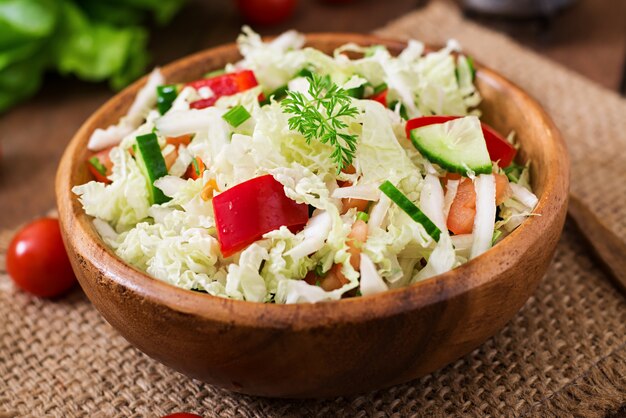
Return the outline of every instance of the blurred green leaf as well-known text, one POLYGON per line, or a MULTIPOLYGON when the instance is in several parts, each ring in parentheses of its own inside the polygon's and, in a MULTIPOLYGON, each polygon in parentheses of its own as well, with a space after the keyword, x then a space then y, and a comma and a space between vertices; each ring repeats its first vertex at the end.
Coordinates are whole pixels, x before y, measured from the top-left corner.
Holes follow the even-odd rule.
POLYGON ((15 63, 6 67, 0 71, 0 113, 22 100, 32 95, 39 89, 45 64, 45 60, 36 56, 30 59, 15 63))
POLYGON ((105 0, 109 3, 118 5, 120 7, 134 8, 148 11, 148 12, 152 13, 157 23, 164 24, 168 22, 182 6, 186 0, 105 0))
POLYGON ((0 50, 0 70, 1 70, 16 62, 25 60, 32 56, 36 53, 45 53, 42 50, 42 41, 29 41, 15 47, 7 48, 0 50))
POLYGON ((10 47, 18 47, 21 43, 43 38, 50 35, 54 31, 58 15, 58 0, 0 0, 0 50, 10 47))
POLYGON ((74 74, 82 79, 90 81, 99 81, 110 79, 113 86, 118 88, 140 76, 148 59, 146 50, 147 38, 147 30, 137 26, 118 27, 108 24, 92 22, 83 11, 71 2, 64 2, 62 16, 61 27, 55 38, 53 49, 56 68, 63 74, 74 74))
POLYGON ((152 14, 157 23, 164 24, 168 22, 180 8, 186 0, 99 0, 78 0, 78 2, 91 18, 102 21, 118 25, 128 25, 139 24, 145 21, 146 14, 152 14))
POLYGON ((158 24, 167 22, 186 0, 0 0, 0 112, 32 94, 40 87, 43 71, 53 68, 62 74, 73 75, 87 81, 108 81, 112 88, 119 90, 143 74, 149 61, 147 49, 148 30, 142 26, 151 14, 158 24))

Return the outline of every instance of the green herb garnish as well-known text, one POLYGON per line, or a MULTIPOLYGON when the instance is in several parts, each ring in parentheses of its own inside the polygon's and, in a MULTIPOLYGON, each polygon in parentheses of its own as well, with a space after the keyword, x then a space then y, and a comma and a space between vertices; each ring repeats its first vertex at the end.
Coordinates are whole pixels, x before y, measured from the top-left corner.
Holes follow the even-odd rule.
POLYGON ((338 167, 338 172, 351 164, 356 152, 357 135, 346 133, 348 126, 344 119, 353 118, 360 112, 352 104, 351 99, 345 90, 333 83, 328 76, 321 76, 315 74, 307 78, 310 84, 308 92, 311 98, 307 98, 303 93, 291 91, 287 92, 287 97, 281 103, 284 112, 292 114, 288 121, 289 129, 299 131, 309 144, 314 138, 325 144, 329 144, 335 148, 330 157, 334 160, 338 167))

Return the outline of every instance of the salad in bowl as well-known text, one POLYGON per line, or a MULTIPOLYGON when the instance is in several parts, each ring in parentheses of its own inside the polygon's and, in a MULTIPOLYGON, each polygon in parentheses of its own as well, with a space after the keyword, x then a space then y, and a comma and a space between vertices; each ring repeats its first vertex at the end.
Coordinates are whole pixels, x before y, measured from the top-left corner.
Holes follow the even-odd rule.
POLYGON ((243 58, 196 81, 165 80, 158 69, 153 71, 127 112, 116 125, 94 131, 87 146, 91 152, 86 163, 95 180, 72 188, 104 242, 123 260, 159 280, 187 289, 239 300, 272 303, 318 302, 373 294, 408 285, 451 270, 490 249, 531 216, 538 201, 530 186, 528 165, 515 163, 516 149, 512 133, 505 137, 480 121, 480 96, 475 87, 473 63, 454 41, 439 51, 426 51, 424 45, 414 40, 396 57, 383 46, 342 45, 331 56, 304 45, 304 36, 291 30, 267 43, 246 27, 237 42, 243 58))

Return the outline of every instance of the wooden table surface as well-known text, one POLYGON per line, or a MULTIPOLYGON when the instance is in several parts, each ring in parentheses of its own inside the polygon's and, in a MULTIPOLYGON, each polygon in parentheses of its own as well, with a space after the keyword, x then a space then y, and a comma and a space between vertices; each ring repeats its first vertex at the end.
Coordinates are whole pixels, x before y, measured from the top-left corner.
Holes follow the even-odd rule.
MULTIPOLYGON (((87 84, 74 79, 51 75, 46 78, 44 87, 37 96, 0 117, 0 144, 3 154, 0 163, 0 228, 11 227, 46 212, 54 206, 54 177, 58 161, 68 141, 86 118, 113 94, 104 84, 87 84)), ((617 0, 579 0, 575 5, 549 21, 503 21, 491 18, 472 16, 480 23, 509 34, 524 44, 611 89, 617 90, 621 80, 626 48, 626 2, 617 0)), ((232 0, 196 0, 190 2, 168 27, 154 29, 151 46, 155 64, 160 65, 199 50, 234 40, 242 24, 234 8, 232 0)), ((313 0, 301 0, 295 17, 285 24, 269 28, 256 28, 263 34, 274 34, 290 28, 311 32, 332 31, 369 32, 402 15, 423 6, 426 1, 410 0, 362 0, 348 6, 332 6, 313 0)))

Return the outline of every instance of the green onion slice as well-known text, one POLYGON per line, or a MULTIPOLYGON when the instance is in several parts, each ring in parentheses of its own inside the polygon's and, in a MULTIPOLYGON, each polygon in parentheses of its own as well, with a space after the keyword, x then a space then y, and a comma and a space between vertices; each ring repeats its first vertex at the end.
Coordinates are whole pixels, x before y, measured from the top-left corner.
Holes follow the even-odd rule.
POLYGON ((168 111, 171 107, 178 94, 178 86, 174 85, 162 85, 157 87, 157 108, 160 114, 162 115, 168 111))
POLYGON ((92 157, 88 160, 91 165, 102 175, 106 175, 106 167, 102 164, 98 158, 99 157, 93 156, 95 157, 92 157))
POLYGON ((356 217, 357 220, 361 220, 367 223, 369 219, 369 215, 365 212, 359 211, 356 216, 356 217))
POLYGON ((250 113, 241 105, 237 105, 231 109, 222 116, 223 119, 228 122, 231 126, 235 127, 239 126, 251 117, 250 113))
POLYGON ((200 172, 200 168, 198 162, 196 158, 193 158, 192 161, 192 165, 197 176, 198 174, 198 177, 201 173, 200 172))
POLYGON ((439 240, 441 232, 439 228, 412 202, 398 189, 389 181, 386 181, 379 186, 379 189, 395 203, 416 222, 421 224, 429 235, 436 241, 439 240))

